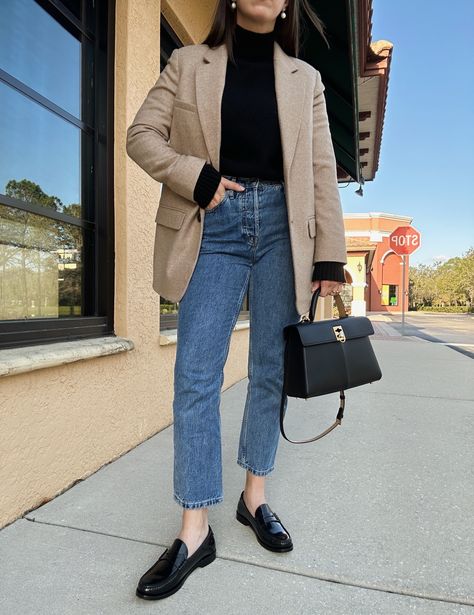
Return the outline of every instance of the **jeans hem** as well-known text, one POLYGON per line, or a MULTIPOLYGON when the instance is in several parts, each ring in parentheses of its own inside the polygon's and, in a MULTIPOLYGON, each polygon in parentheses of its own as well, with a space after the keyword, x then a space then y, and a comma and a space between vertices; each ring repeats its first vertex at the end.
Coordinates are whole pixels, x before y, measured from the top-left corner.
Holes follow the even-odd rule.
POLYGON ((223 496, 217 496, 213 498, 209 498, 205 500, 197 501, 192 502, 184 500, 175 493, 173 493, 173 497, 175 501, 182 507, 187 509, 191 509, 200 508, 211 506, 219 503, 223 501, 223 496))
POLYGON ((237 464, 245 469, 249 470, 251 473, 257 476, 265 476, 272 472, 274 470, 274 466, 271 467, 265 470, 258 470, 249 465, 247 462, 243 462, 242 460, 238 459, 237 460, 237 464))

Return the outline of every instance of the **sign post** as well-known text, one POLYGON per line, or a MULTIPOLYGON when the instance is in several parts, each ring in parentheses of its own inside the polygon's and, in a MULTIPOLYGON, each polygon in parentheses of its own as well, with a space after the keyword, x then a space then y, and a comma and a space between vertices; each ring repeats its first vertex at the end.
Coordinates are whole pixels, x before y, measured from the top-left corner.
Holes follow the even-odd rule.
POLYGON ((406 261, 405 254, 402 254, 402 310, 402 335, 406 334, 405 333, 405 285, 406 265, 406 261))
POLYGON ((394 252, 402 257, 402 329, 401 334, 405 335, 405 295, 406 255, 412 253, 421 246, 421 235, 418 230, 411 226, 400 226, 392 232, 389 238, 389 243, 390 247, 394 252))

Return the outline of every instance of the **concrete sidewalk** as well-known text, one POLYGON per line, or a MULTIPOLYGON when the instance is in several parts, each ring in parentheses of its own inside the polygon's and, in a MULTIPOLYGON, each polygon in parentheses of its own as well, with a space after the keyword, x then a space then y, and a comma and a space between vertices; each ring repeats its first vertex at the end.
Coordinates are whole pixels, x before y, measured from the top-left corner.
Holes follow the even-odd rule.
MULTIPOLYGON (((384 376, 380 381, 346 391, 346 410, 342 425, 321 441, 296 446, 281 438, 274 473, 267 478, 267 499, 293 535, 294 551, 277 555, 261 548, 250 529, 235 521, 235 508, 244 480, 244 470, 235 463, 247 378, 222 393, 222 416, 225 502, 210 508, 209 520, 216 536, 218 558, 208 567, 194 571, 178 593, 158 602, 143 602, 134 593, 138 578, 172 542, 180 528, 181 509, 172 499, 172 426, 0 532, 0 612, 4 615, 128 615, 133 613, 242 614, 404 615, 408 613, 445 614, 474 614, 474 526, 473 484, 474 362, 444 345, 386 338, 372 340, 384 376)), ((338 393, 306 401, 290 399, 286 423, 288 435, 294 439, 311 436, 333 421, 338 408, 338 393)))

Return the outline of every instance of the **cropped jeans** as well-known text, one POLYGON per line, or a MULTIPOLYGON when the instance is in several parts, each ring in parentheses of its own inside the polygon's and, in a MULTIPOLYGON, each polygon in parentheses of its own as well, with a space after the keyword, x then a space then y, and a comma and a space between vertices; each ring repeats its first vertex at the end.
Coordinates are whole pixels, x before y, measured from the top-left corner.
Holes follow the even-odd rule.
POLYGON ((245 187, 245 191, 227 189, 223 200, 213 209, 200 211, 204 217, 202 241, 196 265, 186 290, 179 303, 176 358, 174 370, 173 429, 174 460, 173 477, 173 499, 183 508, 207 507, 223 501, 220 399, 231 335, 239 315, 246 290, 249 298, 249 322, 248 384, 236 460, 237 464, 258 476, 265 476, 273 470, 280 433, 279 416, 284 364, 284 347, 283 326, 301 320, 295 305, 294 275, 284 186, 283 182, 223 175, 245 187))

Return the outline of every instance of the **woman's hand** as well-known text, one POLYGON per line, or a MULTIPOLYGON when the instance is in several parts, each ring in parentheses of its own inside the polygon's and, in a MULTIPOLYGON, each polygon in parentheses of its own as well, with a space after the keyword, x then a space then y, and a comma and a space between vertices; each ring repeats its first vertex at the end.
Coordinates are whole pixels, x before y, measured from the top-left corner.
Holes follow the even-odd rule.
POLYGON ((334 295, 342 291, 344 284, 338 281, 326 280, 317 280, 313 281, 312 280, 311 291, 313 294, 320 286, 320 297, 324 297, 328 295, 334 295))
POLYGON ((217 189, 212 199, 208 205, 203 209, 210 210, 219 205, 224 198, 226 189, 230 189, 239 191, 243 191, 246 189, 244 187, 236 182, 232 181, 225 177, 222 177, 217 189))

